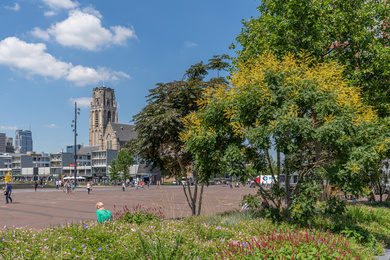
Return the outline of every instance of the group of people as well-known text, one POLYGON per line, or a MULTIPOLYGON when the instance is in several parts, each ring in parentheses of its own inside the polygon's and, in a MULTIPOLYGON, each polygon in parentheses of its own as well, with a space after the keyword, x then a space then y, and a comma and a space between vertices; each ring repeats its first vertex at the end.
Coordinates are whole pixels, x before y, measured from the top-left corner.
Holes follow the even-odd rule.
POLYGON ((149 190, 150 183, 149 181, 145 181, 145 182, 141 180, 142 181, 133 180, 131 183, 131 185, 129 181, 122 181, 121 185, 122 187, 123 192, 124 192, 126 187, 130 185, 132 186, 130 187, 136 187, 134 188, 138 189, 138 187, 144 188, 145 185, 149 190))

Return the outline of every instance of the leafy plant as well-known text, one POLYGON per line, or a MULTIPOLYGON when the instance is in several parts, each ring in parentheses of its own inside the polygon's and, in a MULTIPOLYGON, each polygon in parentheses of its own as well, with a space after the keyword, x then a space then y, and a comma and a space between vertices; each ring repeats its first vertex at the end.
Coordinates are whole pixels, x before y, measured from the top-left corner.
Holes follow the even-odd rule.
POLYGON ((298 193, 293 201, 291 205, 291 218, 299 222, 304 223, 310 223, 310 219, 311 219, 313 215, 317 214, 319 212, 317 206, 316 208, 316 203, 320 193, 322 191, 320 186, 313 180, 309 178, 305 178, 300 184, 298 193))
POLYGON ((325 207, 324 209, 325 213, 332 214, 338 214, 342 215, 345 212, 346 208, 346 202, 335 196, 328 197, 325 203, 325 207))
POLYGON ((161 220, 165 217, 164 216, 162 211, 155 208, 142 208, 142 206, 138 204, 139 205, 133 206, 133 212, 130 211, 127 206, 123 206, 123 211, 116 211, 116 207, 114 205, 114 215, 113 213, 114 218, 122 222, 127 223, 133 223, 140 224, 146 222, 157 220, 161 220))
MULTIPOLYGON (((177 256, 178 252, 178 248, 182 243, 182 233, 176 234, 171 238, 173 240, 168 240, 164 239, 164 236, 159 236, 153 235, 149 232, 147 236, 148 237, 144 237, 138 229, 138 233, 141 244, 142 249, 145 255, 143 259, 169 260, 173 260, 178 259, 177 256)), ((187 259, 190 257, 182 258, 183 259, 187 259)))
POLYGON ((260 205, 261 201, 257 195, 248 194, 243 196, 243 199, 240 204, 242 206, 246 205, 249 209, 256 209, 260 207, 260 205))

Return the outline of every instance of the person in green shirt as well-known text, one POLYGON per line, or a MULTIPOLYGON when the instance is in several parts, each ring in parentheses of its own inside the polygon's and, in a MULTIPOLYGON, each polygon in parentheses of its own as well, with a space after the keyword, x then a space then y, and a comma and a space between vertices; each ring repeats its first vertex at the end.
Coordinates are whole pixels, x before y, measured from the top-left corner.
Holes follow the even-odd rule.
POLYGON ((103 223, 108 220, 112 220, 112 215, 110 211, 105 209, 104 208, 104 204, 102 202, 98 202, 96 205, 97 211, 96 210, 97 218, 97 219, 99 223, 103 223))

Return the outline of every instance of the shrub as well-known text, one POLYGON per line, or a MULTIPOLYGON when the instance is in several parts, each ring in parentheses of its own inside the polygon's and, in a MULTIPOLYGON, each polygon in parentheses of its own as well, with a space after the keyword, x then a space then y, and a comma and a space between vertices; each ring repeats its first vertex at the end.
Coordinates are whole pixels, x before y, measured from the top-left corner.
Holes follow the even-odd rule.
POLYGON ((124 206, 122 212, 121 210, 117 211, 115 205, 114 208, 113 218, 121 222, 128 223, 134 223, 139 224, 150 221, 161 220, 165 217, 162 210, 154 208, 144 208, 139 204, 135 206, 133 206, 133 212, 130 211, 127 206, 124 206))

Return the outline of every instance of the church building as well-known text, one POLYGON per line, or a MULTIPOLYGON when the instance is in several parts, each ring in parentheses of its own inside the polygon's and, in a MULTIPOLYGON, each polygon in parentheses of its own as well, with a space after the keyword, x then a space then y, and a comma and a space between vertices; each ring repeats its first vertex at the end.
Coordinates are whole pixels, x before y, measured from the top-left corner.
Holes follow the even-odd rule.
POLYGON ((120 150, 122 146, 132 139, 136 138, 136 133, 134 130, 134 125, 124 124, 118 123, 117 104, 115 100, 115 93, 114 89, 109 88, 102 86, 93 89, 92 101, 90 108, 89 144, 89 146, 99 146, 99 150, 104 150, 108 149, 113 150, 120 150))

